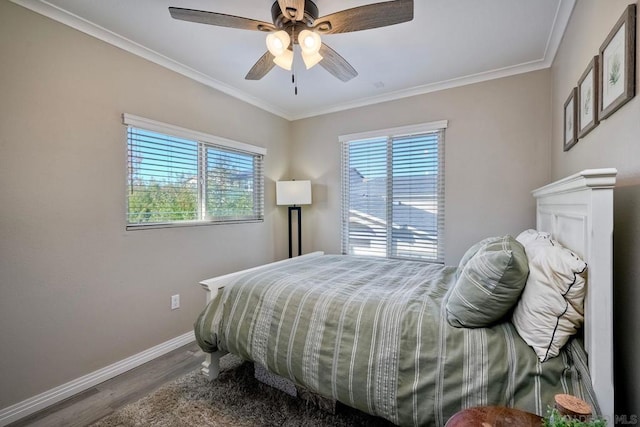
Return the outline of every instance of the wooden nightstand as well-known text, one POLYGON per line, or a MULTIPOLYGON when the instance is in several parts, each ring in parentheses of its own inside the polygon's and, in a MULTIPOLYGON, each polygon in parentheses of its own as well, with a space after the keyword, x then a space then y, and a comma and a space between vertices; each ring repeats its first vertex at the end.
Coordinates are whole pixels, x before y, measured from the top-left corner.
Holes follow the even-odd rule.
POLYGON ((447 422, 445 427, 528 427, 542 427, 542 417, 534 414, 513 408, 497 406, 486 406, 469 408, 460 411, 451 417, 447 422))

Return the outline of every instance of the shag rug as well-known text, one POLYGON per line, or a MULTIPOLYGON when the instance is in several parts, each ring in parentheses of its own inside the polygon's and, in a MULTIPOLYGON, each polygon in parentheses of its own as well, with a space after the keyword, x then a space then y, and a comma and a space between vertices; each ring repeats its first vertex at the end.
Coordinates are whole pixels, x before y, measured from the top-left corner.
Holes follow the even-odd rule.
POLYGON ((298 398, 294 398, 255 379, 253 364, 242 360, 232 355, 227 355, 221 359, 221 372, 217 380, 209 381, 197 370, 163 386, 147 396, 118 410, 114 413, 94 423, 91 427, 176 426, 322 426, 393 426, 389 422, 366 414, 338 403, 334 415, 298 398))

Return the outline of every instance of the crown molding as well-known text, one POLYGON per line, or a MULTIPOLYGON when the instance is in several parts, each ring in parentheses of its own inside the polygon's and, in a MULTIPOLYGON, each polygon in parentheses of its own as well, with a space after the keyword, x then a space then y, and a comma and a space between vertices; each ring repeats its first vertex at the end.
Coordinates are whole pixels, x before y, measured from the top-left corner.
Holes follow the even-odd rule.
POLYGON ((337 104, 333 106, 308 112, 293 116, 292 120, 302 119, 346 110, 356 108, 368 106, 434 92, 492 80, 543 69, 550 68, 541 60, 531 62, 489 71, 476 74, 409 88, 377 96, 358 99, 352 102, 337 104))
POLYGON ((549 37, 547 43, 543 59, 549 69, 552 65, 567 27, 572 13, 576 3, 576 0, 560 0, 549 37))

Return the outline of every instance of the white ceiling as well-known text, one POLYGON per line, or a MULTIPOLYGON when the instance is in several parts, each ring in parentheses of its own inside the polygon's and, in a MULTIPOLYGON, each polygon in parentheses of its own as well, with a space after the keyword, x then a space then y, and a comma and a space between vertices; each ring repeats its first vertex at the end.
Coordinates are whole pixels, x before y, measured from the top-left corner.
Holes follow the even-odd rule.
MULTIPOLYGON (((318 66, 306 71, 298 53, 295 64, 299 95, 295 96, 290 72, 276 67, 260 81, 247 81, 243 77, 266 50, 264 33, 205 25, 171 19, 168 6, 212 11, 271 22, 271 0, 29 0, 11 0, 17 3, 132 52, 287 119, 292 120, 534 70, 550 67, 576 0, 414 0, 414 21, 392 26, 358 32, 323 36, 323 41, 343 56, 360 74, 345 84, 318 66)), ((349 8, 378 2, 374 0, 314 0, 322 16, 349 8)))

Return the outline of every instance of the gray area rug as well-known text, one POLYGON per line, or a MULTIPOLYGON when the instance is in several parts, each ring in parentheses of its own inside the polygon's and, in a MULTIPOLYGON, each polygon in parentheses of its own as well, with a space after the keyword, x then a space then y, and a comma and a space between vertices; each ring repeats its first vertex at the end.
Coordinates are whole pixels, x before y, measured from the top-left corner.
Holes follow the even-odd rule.
POLYGON ((244 362, 231 354, 221 358, 221 373, 217 380, 209 381, 197 370, 163 386, 149 395, 125 407, 93 424, 92 427, 135 426, 309 426, 392 426, 387 421, 373 417, 348 407, 338 404, 335 415, 322 410, 298 398, 294 398, 255 379, 253 363, 244 362))

